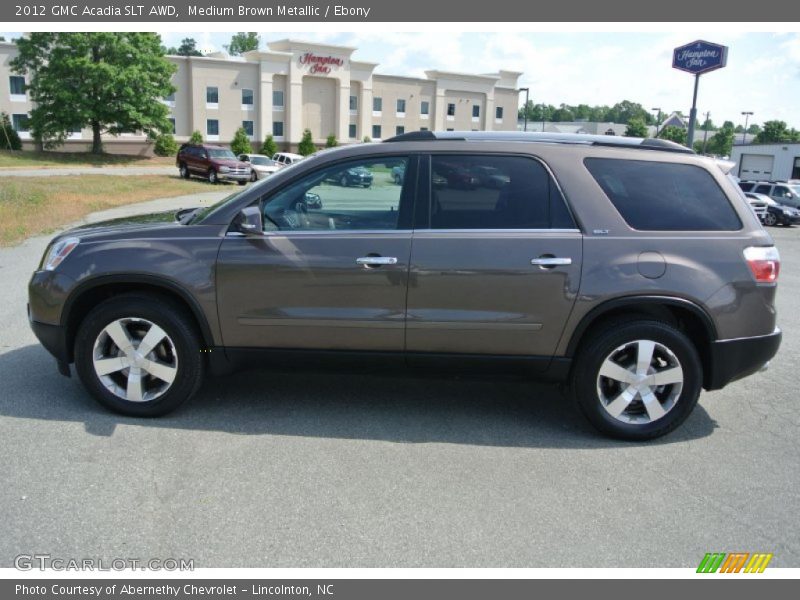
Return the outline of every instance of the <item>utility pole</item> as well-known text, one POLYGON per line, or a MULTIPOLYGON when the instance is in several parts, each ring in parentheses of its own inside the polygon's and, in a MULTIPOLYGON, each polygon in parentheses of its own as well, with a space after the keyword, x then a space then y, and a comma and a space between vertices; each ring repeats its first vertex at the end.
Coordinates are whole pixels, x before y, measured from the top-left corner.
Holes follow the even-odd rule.
POLYGON ((708 127, 710 115, 710 111, 705 113, 705 121, 703 127, 704 127, 703 150, 703 154, 706 155, 706 148, 708 131, 708 127))
POLYGON ((656 127, 655 138, 658 138, 661 120, 661 108, 659 107, 655 107, 650 110, 656 113, 656 123, 657 123, 656 127))
POLYGON ((519 89, 520 92, 525 91, 526 97, 525 95, 524 116, 524 131, 527 131, 528 112, 529 94, 529 87, 519 89))
POLYGON ((748 125, 748 120, 750 115, 751 117, 754 113, 751 111, 743 111, 741 114, 746 117, 745 118, 745 122, 744 129, 742 136, 742 144, 746 144, 746 137, 748 125))

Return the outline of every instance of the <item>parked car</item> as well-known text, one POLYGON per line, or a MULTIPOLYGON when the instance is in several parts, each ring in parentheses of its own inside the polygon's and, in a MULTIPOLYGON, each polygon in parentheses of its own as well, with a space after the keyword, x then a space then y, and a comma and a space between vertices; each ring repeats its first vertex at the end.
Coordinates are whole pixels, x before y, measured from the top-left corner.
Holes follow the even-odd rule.
POLYGON ((37 338, 56 358, 60 372, 69 375, 72 363, 86 389, 106 408, 131 416, 158 416, 174 410, 197 391, 205 374, 229 373, 243 366, 265 364, 292 369, 333 359, 338 368, 388 365, 493 375, 507 371, 531 378, 568 382, 569 394, 590 422, 604 434, 642 441, 664 435, 679 426, 694 409, 702 389, 715 390, 764 368, 778 350, 782 333, 776 326, 775 296, 780 267, 779 253, 721 164, 665 140, 516 132, 429 133, 380 143, 343 146, 311 157, 209 207, 83 226, 56 235, 29 283, 29 320, 37 338), (404 163, 404 184, 342 191, 324 182, 343 169, 384 165, 404 163), (464 189, 461 180, 433 178, 440 171, 470 172, 479 166, 495 169, 509 180, 501 189, 464 189), (321 210, 303 210, 311 193, 321 197, 321 210))
POLYGON ((510 178, 496 168, 483 166, 477 166, 472 170, 472 174, 476 179, 476 185, 498 189, 502 188, 510 182, 510 178))
POLYGON ((194 174, 208 179, 210 183, 217 183, 221 181, 234 181, 244 186, 251 179, 252 171, 250 165, 237 159, 231 150, 219 146, 203 144, 198 145, 188 144, 182 144, 176 158, 176 164, 182 177, 189 179, 194 174))
POLYGON ((358 186, 368 188, 372 185, 373 179, 373 175, 371 171, 361 166, 348 168, 336 173, 332 173, 329 179, 343 187, 358 186))
POLYGON ((776 226, 781 225, 788 226, 800 224, 800 210, 792 207, 780 204, 770 197, 763 194, 747 192, 745 193, 752 206, 756 203, 763 206, 762 222, 768 226, 776 226))
POLYGON ((739 181, 740 187, 743 191, 767 195, 780 204, 794 208, 800 208, 800 184, 796 184, 783 181, 739 181))
POLYGON ((287 166, 303 160, 305 157, 301 155, 292 153, 284 152, 279 152, 273 155, 272 160, 276 163, 281 167, 287 166))
POLYGON ((393 166, 391 170, 391 175, 393 182, 397 185, 402 185, 404 181, 405 173, 405 163, 401 163, 401 164, 393 166))
POLYGON ((280 167, 277 163, 265 155, 257 154, 242 154, 238 157, 241 162, 247 163, 252 167, 251 181, 262 179, 278 171, 280 167))
POLYGON ((762 224, 765 222, 765 218, 767 213, 767 209, 770 203, 775 203, 769 197, 761 194, 745 193, 748 202, 754 213, 759 219, 762 224))
POLYGON ((454 162, 448 161, 438 161, 435 173, 446 181, 447 185, 463 189, 470 189, 476 187, 480 182, 479 178, 468 169, 454 162))

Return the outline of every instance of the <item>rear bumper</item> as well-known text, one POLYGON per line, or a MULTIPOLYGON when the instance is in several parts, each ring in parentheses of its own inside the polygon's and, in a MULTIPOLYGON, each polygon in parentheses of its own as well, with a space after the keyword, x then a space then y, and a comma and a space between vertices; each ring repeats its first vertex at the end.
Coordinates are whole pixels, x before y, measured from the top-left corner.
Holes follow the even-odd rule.
POLYGON ((708 390, 721 389, 729 383, 750 375, 758 371, 775 356, 781 343, 782 333, 777 327, 771 334, 762 336, 716 341, 711 344, 710 365, 709 373, 707 373, 704 387, 708 390))
POLYGON ((238 182, 243 181, 249 181, 251 177, 250 173, 243 174, 233 173, 222 173, 220 171, 217 175, 220 180, 227 181, 234 181, 238 182))

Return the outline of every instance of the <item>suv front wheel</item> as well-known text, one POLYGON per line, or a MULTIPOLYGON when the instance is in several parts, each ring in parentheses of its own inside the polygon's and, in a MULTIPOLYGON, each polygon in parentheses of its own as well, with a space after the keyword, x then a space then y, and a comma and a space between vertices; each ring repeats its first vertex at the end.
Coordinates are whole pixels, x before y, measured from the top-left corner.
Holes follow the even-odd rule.
POLYGON ((630 440, 646 440, 665 435, 680 425, 690 415, 698 400, 702 382, 702 364, 695 346, 682 332, 665 323, 649 320, 614 321, 597 331, 583 346, 576 359, 570 382, 573 397, 581 411, 598 430, 613 437, 630 440))
POLYGON ((84 385, 101 404, 110 409, 126 415, 144 417, 163 415, 175 409, 196 392, 202 381, 204 366, 198 337, 192 324, 180 308, 167 301, 147 295, 130 294, 112 298, 102 303, 92 310, 79 327, 75 343, 75 357, 76 369, 84 385))

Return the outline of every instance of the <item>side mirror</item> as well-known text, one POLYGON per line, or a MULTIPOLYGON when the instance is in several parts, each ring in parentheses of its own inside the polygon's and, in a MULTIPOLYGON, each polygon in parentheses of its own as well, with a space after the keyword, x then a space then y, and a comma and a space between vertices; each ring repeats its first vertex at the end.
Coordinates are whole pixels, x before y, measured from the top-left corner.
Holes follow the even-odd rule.
POLYGON ((263 232, 263 220, 259 206, 252 206, 241 209, 235 221, 236 228, 243 233, 250 235, 261 235, 263 232))

